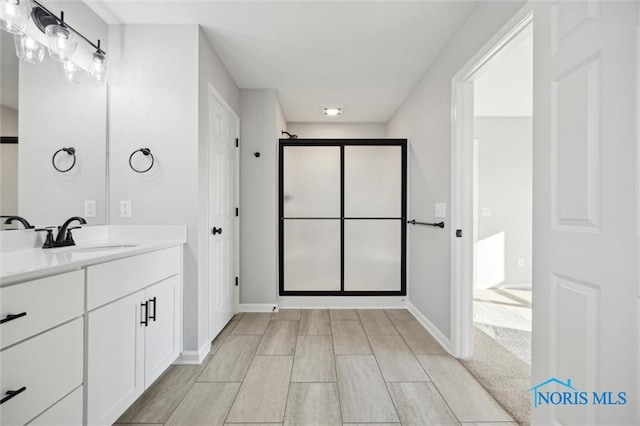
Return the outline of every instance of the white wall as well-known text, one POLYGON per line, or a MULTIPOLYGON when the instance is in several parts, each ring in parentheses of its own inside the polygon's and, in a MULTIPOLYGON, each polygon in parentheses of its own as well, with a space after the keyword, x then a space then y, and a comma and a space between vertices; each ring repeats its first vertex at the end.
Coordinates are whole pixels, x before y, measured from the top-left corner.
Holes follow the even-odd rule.
POLYGON ((241 120, 240 141, 240 304, 273 304, 277 301, 278 285, 278 205, 277 201, 278 163, 278 140, 281 130, 286 130, 286 119, 280 107, 276 91, 271 89, 242 89, 240 99, 241 120), (254 157, 256 152, 260 152, 260 158, 254 157))
MULTIPOLYGON (((450 207, 451 156, 451 79, 465 64, 522 6, 523 2, 480 2, 388 122, 388 138, 407 138, 409 142, 409 217, 433 219, 434 203, 445 202, 450 207)), ((424 227, 413 227, 409 230, 408 289, 410 302, 445 336, 450 336, 450 242, 451 234, 450 221, 446 218, 447 227, 443 230, 424 227)))
POLYGON ((533 79, 533 36, 532 25, 529 25, 478 71, 478 75, 474 83, 474 112, 476 116, 502 116, 506 117, 523 116, 532 116, 533 79))
POLYGON ((167 225, 187 224, 189 241, 184 250, 184 282, 183 299, 184 319, 183 350, 194 351, 206 344, 208 308, 205 276, 199 276, 198 263, 198 249, 202 239, 208 239, 207 230, 200 232, 198 226, 202 217, 200 196, 205 189, 199 187, 200 178, 199 159, 207 158, 205 150, 206 128, 200 125, 206 114, 206 87, 210 81, 220 93, 226 94, 228 102, 237 107, 239 96, 238 89, 207 42, 202 39, 198 25, 128 25, 111 27, 112 73, 110 91, 110 224, 122 225, 126 224, 167 225), (132 171, 128 164, 129 154, 141 147, 150 148, 157 162, 149 173, 139 174, 132 171), (133 218, 120 218, 119 206, 121 200, 131 200, 133 218))
POLYGON ((209 100, 208 92, 210 84, 222 96, 230 107, 239 115, 240 92, 235 82, 215 52, 205 35, 199 29, 198 36, 198 113, 199 117, 198 140, 199 198, 199 228, 202 232, 198 239, 198 290, 197 294, 198 314, 198 343, 196 347, 200 348, 208 340, 209 302, 208 290, 209 280, 209 235, 208 231, 209 221, 209 100))
MULTIPOLYGON (((106 224, 106 191, 107 87, 84 79, 75 85, 62 80, 59 75, 58 64, 46 54, 43 64, 34 65, 21 61, 19 65, 19 138, 19 213, 35 225, 58 225, 71 216, 84 216, 84 200, 96 201, 96 218, 86 218, 89 224, 106 224), (52 156, 60 147, 75 147, 77 163, 71 171, 63 174, 53 169, 51 162, 52 156)), ((70 23, 92 40, 102 39, 106 43, 108 34, 107 24, 82 2, 55 2, 55 6, 64 8, 70 23)), ((76 53, 77 57, 89 57, 84 43, 79 43, 82 53, 76 53)), ((60 158, 68 157, 66 153, 61 153, 60 158)))
MULTIPOLYGON (((302 139, 367 139, 383 139, 387 137, 387 127, 386 123, 288 123, 288 128, 290 133, 295 134, 302 139)), ((287 135, 282 135, 281 138, 287 138, 287 135)))
POLYGON ((476 117, 474 124, 475 136, 478 140, 478 216, 476 220, 478 241, 476 248, 478 258, 476 286, 480 288, 505 287, 524 284, 531 286, 532 217, 532 117, 476 117), (491 216, 485 216, 482 211, 487 208, 491 209, 491 216), (522 258, 526 261, 523 267, 518 266, 518 258, 522 258), (501 247, 495 247, 494 242, 498 244, 502 241, 501 247))

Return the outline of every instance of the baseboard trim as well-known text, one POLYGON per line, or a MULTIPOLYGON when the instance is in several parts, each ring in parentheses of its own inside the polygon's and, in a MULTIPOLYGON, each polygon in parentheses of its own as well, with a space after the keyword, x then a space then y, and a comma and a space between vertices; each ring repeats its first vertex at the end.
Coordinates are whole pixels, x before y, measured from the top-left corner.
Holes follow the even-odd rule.
POLYGON ((204 360, 209 353, 211 349, 211 342, 207 340, 203 346, 197 351, 183 351, 177 359, 173 364, 178 365, 200 365, 204 360))
POLYGON ((449 354, 453 354, 450 340, 444 336, 444 334, 423 315, 411 302, 407 302, 406 307, 414 316, 421 324, 440 344, 449 354))
POLYGON ((275 303, 271 304, 239 304, 238 309, 239 312, 274 312, 278 310, 278 305, 275 303))
POLYGON ((293 308, 340 309, 360 309, 375 308, 379 309, 384 308, 407 308, 407 296, 284 296, 279 298, 278 305, 279 309, 286 308, 293 308))

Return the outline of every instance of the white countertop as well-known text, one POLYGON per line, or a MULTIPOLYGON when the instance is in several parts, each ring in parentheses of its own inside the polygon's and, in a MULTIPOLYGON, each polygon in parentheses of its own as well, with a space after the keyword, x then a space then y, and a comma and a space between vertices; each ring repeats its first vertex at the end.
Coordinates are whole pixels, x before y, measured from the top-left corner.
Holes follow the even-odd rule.
POLYGON ((121 239, 110 239, 79 243, 75 246, 49 249, 35 248, 30 248, 0 252, 0 287, 47 276, 79 269, 91 265, 105 262, 184 244, 187 238, 174 237, 165 239, 154 239, 150 240, 125 238, 121 239), (104 248, 94 251, 82 251, 87 248, 104 248))

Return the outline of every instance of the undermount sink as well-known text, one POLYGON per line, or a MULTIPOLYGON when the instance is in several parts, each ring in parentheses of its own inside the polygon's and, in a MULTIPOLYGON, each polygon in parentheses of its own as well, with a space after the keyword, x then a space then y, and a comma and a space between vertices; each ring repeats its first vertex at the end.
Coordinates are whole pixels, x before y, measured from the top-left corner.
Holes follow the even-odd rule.
POLYGON ((91 253, 105 251, 121 250, 124 249, 137 247, 137 244, 110 244, 106 245, 87 247, 76 247, 68 251, 78 253, 91 253))

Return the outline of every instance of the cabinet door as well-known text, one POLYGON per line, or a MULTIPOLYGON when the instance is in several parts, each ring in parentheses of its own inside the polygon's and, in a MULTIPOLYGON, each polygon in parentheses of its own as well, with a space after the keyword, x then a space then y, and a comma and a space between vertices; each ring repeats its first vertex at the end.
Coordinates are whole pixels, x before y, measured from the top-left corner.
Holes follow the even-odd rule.
POLYGON ((145 327, 142 322, 146 313, 141 304, 146 301, 144 291, 140 291, 96 310, 88 314, 88 333, 87 356, 88 360, 87 377, 87 420, 89 425, 110 425, 144 392, 144 351, 145 327))
POLYGON ((148 325, 145 329, 146 334, 145 367, 145 384, 147 388, 178 357, 180 345, 180 317, 179 310, 180 296, 179 292, 180 286, 180 276, 174 276, 146 289, 146 298, 149 304, 149 320, 148 325))

